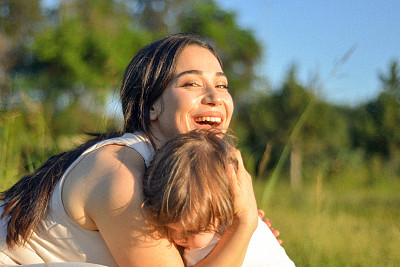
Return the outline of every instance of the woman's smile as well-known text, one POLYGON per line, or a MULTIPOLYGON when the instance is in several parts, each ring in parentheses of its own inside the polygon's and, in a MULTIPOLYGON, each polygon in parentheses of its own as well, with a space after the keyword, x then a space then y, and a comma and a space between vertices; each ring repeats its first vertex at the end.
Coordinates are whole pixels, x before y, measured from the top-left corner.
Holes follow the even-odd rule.
POLYGON ((193 119, 195 123, 197 128, 221 128, 218 126, 221 126, 224 118, 223 114, 219 112, 214 112, 210 111, 212 112, 205 112, 197 115, 193 117, 193 119))

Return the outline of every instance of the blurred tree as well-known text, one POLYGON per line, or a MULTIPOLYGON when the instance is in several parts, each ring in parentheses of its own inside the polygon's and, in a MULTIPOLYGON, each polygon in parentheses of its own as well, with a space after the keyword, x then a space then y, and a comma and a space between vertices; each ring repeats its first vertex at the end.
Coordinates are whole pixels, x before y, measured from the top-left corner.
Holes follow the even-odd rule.
POLYGON ((62 1, 55 9, 47 11, 47 24, 35 37, 32 47, 33 56, 30 64, 20 71, 21 75, 17 82, 19 87, 25 89, 31 95, 43 102, 49 127, 55 136, 62 134, 74 134, 84 131, 103 131, 105 123, 98 123, 106 120, 104 105, 112 90, 116 88, 120 81, 125 68, 134 54, 147 43, 154 39, 154 33, 141 29, 127 7, 128 2, 108 0, 91 1, 82 0, 80 1, 62 1))
POLYGON ((274 130, 278 128, 278 121, 275 117, 273 106, 275 98, 260 90, 259 89, 245 105, 242 105, 240 113, 236 111, 237 119, 232 122, 232 126, 239 141, 239 146, 246 163, 246 167, 250 172, 259 176, 264 175, 271 162, 276 163, 275 159, 278 156, 273 154, 276 150, 278 136, 274 135, 274 130))
POLYGON ((348 148, 349 137, 346 119, 337 107, 318 100, 314 94, 299 83, 296 76, 296 66, 292 66, 289 71, 281 89, 270 96, 266 94, 261 94, 240 114, 240 118, 246 129, 245 145, 248 152, 256 157, 258 164, 258 175, 262 176, 267 167, 276 166, 278 160, 286 160, 285 156, 281 157, 285 146, 290 144, 290 174, 292 185, 295 189, 300 186, 304 169, 308 170, 311 175, 310 170, 327 172, 334 168, 333 163, 340 153, 348 148))
POLYGON ((207 38, 217 49, 224 63, 224 69, 228 73, 234 97, 240 91, 244 92, 248 91, 256 77, 254 73, 254 67, 261 55, 261 47, 251 31, 242 29, 236 22, 236 15, 232 12, 221 10, 213 0, 207 0, 190 2, 179 0, 153 0, 145 1, 141 0, 131 1, 104 0, 94 1, 82 0, 80 1, 62 1, 58 9, 54 13, 58 14, 54 25, 49 27, 36 37, 34 48, 36 59, 33 69, 37 70, 34 82, 46 85, 46 96, 52 97, 53 93, 58 94, 60 90, 67 88, 80 91, 82 87, 98 88, 115 84, 119 81, 122 72, 130 58, 140 47, 160 36, 175 32, 192 32, 207 38))
POLYGON ((389 73, 386 77, 386 75, 382 73, 379 76, 379 77, 382 83, 382 87, 385 93, 391 98, 400 102, 400 72, 399 65, 398 61, 395 60, 391 62, 389 69, 389 73))
POLYGON ((397 126, 400 121, 400 70, 397 61, 393 61, 390 66, 389 72, 387 76, 383 74, 380 75, 380 79, 382 83, 382 87, 383 91, 378 98, 376 102, 377 108, 379 110, 376 122, 378 126, 379 132, 387 145, 387 151, 390 164, 390 168, 393 175, 399 175, 400 159, 400 128, 397 126))
POLYGON ((173 33, 180 32, 179 26, 177 24, 177 20, 181 15, 183 10, 192 6, 194 1, 176 0, 139 0, 130 2, 134 2, 134 12, 137 16, 139 18, 139 22, 142 27, 150 31, 162 33, 164 35, 169 33, 173 33))
POLYGON ((400 169, 400 128, 397 126, 400 121, 400 72, 397 61, 393 61, 390 65, 388 74, 379 74, 381 82, 382 91, 378 97, 370 102, 360 106, 357 110, 357 118, 354 122, 352 129, 353 142, 355 146, 364 149, 369 157, 376 155, 389 160, 389 167, 393 176, 399 175, 400 169))
POLYGON ((3 105, 8 107, 9 95, 12 91, 11 80, 12 73, 14 68, 25 65, 29 62, 30 59, 28 49, 33 41, 33 37, 43 23, 43 16, 41 12, 39 0, 26 1, 22 0, 0 0, 0 102, 0 109, 3 105))
MULTIPOLYGON (((297 79, 297 68, 294 64, 289 70, 286 78, 280 93, 276 95, 274 115, 275 119, 279 122, 279 126, 275 130, 274 136, 276 136, 278 143, 283 147, 287 142, 291 142, 290 165, 290 175, 292 187, 299 188, 301 184, 302 176, 302 166, 304 150, 307 141, 302 138, 305 131, 303 130, 298 133, 294 136, 292 136, 292 140, 289 139, 299 121, 302 114, 311 102, 313 95, 302 86, 300 84, 297 79)), ((306 123, 300 126, 304 129, 311 124, 306 119, 306 123)))
POLYGON ((61 1, 59 8, 54 12, 57 14, 55 24, 47 26, 35 39, 34 50, 36 58, 31 67, 35 72, 33 81, 38 83, 45 87, 44 98, 53 99, 67 89, 69 93, 78 94, 82 89, 103 90, 117 85, 126 66, 134 53, 152 39, 152 34, 143 30, 138 29, 136 23, 126 9, 125 2, 109 0, 94 1, 82 0, 80 1, 61 1))
POLYGON ((399 66, 397 61, 393 61, 390 67, 390 71, 387 77, 382 74, 380 77, 384 91, 378 100, 383 109, 382 128, 382 132, 387 140, 389 146, 388 150, 389 154, 390 167, 394 175, 399 175, 400 159, 400 128, 397 126, 400 121, 400 71, 399 66))

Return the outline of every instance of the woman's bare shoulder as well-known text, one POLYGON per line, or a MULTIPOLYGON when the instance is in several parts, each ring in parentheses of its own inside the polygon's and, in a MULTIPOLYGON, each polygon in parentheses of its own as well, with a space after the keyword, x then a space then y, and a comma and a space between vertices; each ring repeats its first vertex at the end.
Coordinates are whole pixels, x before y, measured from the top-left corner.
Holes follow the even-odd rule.
POLYGON ((130 202, 135 195, 134 192, 138 192, 141 199, 141 178, 144 172, 145 168, 144 160, 138 152, 126 146, 114 145, 108 145, 86 155, 71 171, 66 178, 63 186, 62 193, 63 203, 66 210, 71 219, 81 226, 91 230, 96 230, 97 227, 91 218, 97 210, 97 207, 101 205, 104 209, 126 204, 126 202, 130 202))
POLYGON ((142 181, 142 177, 145 170, 145 164, 143 159, 139 153, 135 150, 125 146, 112 145, 104 147, 104 149, 93 155, 94 172, 91 176, 92 184, 97 184, 96 188, 91 188, 91 201, 97 205, 97 203, 102 203, 102 205, 111 205, 110 209, 118 208, 129 203, 134 199, 141 201, 142 181))
POLYGON ((104 169, 105 166, 107 170, 114 171, 119 170, 120 165, 123 165, 128 168, 143 172, 145 168, 144 160, 142 156, 134 149, 126 146, 118 145, 107 145, 89 154, 86 159, 81 162, 84 164, 93 164, 94 170, 104 169))
POLYGON ((67 190, 66 200, 73 209, 72 219, 82 226, 90 230, 98 230, 105 241, 113 256, 119 265, 124 266, 138 265, 142 266, 183 266, 182 260, 176 248, 167 240, 154 238, 152 229, 143 215, 141 205, 143 201, 142 192, 142 178, 145 168, 144 161, 140 154, 131 148, 115 145, 109 145, 89 155, 76 166, 68 179, 71 185, 67 190), (169 259, 167 265, 165 265, 165 259, 169 259))

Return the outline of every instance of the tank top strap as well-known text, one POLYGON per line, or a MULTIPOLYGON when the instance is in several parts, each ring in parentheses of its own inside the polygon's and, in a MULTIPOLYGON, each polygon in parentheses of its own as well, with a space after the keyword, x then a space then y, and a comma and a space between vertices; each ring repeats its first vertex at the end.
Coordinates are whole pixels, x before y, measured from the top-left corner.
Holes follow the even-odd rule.
POLYGON ((150 165, 154 153, 154 149, 148 137, 143 134, 139 132, 133 133, 126 133, 122 136, 104 140, 94 145, 82 153, 81 158, 82 158, 87 154, 96 150, 104 146, 113 144, 118 145, 124 145, 129 147, 135 150, 143 157, 146 167, 150 165))
POLYGON ((131 148, 135 149, 143 158, 145 162, 146 167, 150 167, 149 166, 152 160, 154 153, 154 149, 148 137, 147 137, 143 134, 137 132, 133 134, 131 133, 127 133, 120 137, 120 140, 123 140, 123 142, 126 142, 126 145, 131 148))

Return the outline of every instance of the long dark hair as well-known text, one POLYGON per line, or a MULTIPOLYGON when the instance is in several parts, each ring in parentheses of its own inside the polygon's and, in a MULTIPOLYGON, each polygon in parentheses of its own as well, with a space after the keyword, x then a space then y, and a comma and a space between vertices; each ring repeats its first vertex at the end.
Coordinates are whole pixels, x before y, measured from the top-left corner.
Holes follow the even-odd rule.
POLYGON ((172 81, 178 58, 184 48, 190 45, 196 45, 207 49, 219 59, 212 47, 195 35, 191 34, 175 34, 153 43, 140 50, 132 60, 126 69, 120 91, 120 98, 122 105, 124 120, 121 132, 98 134, 93 138, 75 149, 53 156, 33 173, 25 176, 9 189, 1 193, 3 212, 0 218, 7 218, 7 234, 6 241, 9 247, 25 243, 39 223, 46 215, 50 199, 56 185, 66 170, 83 152, 96 143, 109 138, 120 136, 127 132, 141 131, 147 135, 154 145, 154 137, 150 129, 150 109, 153 104, 161 95, 168 85, 172 81))

